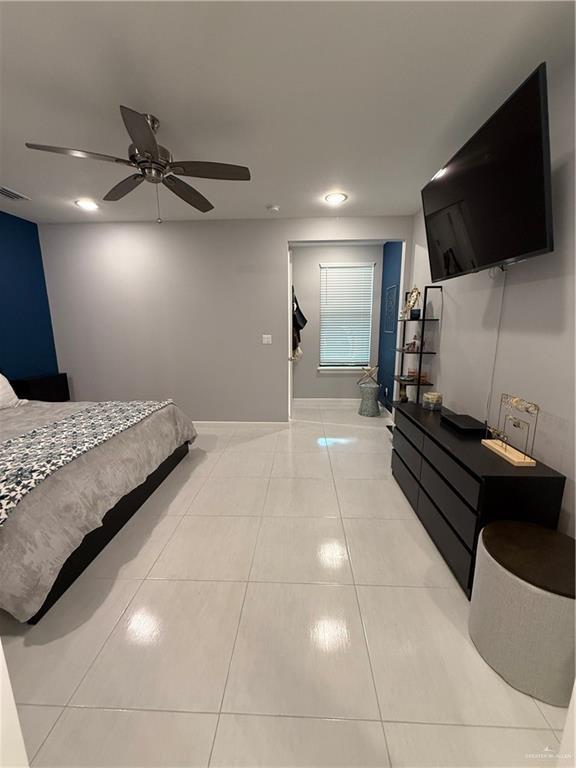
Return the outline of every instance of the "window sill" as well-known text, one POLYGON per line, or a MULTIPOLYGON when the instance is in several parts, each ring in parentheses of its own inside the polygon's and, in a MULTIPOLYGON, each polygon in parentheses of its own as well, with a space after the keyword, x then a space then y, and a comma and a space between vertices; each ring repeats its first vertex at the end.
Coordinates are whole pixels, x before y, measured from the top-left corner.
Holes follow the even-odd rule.
POLYGON ((317 371, 321 373, 339 373, 348 372, 358 374, 356 373, 361 372, 366 368, 362 366, 318 366, 317 371))

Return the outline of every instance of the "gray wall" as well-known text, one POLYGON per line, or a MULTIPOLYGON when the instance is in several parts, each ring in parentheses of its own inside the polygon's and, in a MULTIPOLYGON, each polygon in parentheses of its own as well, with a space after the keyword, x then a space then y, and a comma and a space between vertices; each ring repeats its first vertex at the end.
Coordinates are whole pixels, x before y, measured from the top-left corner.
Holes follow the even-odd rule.
POLYGON ((378 352, 383 245, 354 245, 328 244, 311 247, 295 247, 291 248, 292 256, 293 282, 298 300, 308 322, 302 334, 302 343, 303 357, 293 364, 293 397, 298 398, 358 398, 357 380, 361 374, 357 371, 346 372, 318 371, 320 346, 320 263, 366 263, 375 262, 372 326, 371 364, 377 364, 378 352))
MULTIPOLYGON (((516 394, 539 403, 541 408, 535 447, 535 456, 568 476, 560 527, 574 535, 574 150, 574 71, 552 72, 549 78, 549 94, 555 251, 509 267, 503 295, 504 273, 489 271, 444 281, 444 313, 440 336, 440 349, 433 378, 447 406, 457 411, 468 413, 482 420, 486 418, 492 371, 494 365, 494 393, 488 419, 497 421, 499 400, 502 392, 516 394), (497 330, 501 297, 503 301, 501 330, 499 340, 497 330)), ((414 219, 412 262, 409 281, 421 287, 430 280, 423 218, 420 212, 414 219)))
POLYGON ((70 373, 74 399, 92 400, 155 398, 171 397, 196 420, 233 420, 284 421, 288 412, 288 354, 289 350, 288 245, 312 241, 410 239, 412 227, 411 217, 368 218, 330 218, 316 219, 195 222, 59 225, 40 225, 40 236, 60 369, 70 373), (270 333, 273 338, 272 346, 261 345, 261 335, 270 333))

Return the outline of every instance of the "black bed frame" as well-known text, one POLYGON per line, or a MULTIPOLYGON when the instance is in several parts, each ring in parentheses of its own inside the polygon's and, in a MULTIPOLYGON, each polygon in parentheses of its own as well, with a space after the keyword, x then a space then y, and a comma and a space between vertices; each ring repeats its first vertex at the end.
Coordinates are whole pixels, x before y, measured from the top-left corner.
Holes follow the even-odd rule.
POLYGON ((72 584, 128 521, 184 457, 188 452, 188 442, 181 445, 148 476, 145 481, 120 499, 104 516, 102 526, 88 533, 77 548, 66 560, 41 608, 27 623, 35 625, 72 584))

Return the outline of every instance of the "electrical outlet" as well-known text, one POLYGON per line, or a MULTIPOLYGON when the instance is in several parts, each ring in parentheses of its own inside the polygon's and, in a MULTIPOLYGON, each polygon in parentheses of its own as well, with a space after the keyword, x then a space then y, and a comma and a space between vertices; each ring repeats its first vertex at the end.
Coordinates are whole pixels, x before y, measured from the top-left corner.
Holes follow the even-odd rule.
POLYGON ((262 337, 262 344, 267 345, 271 345, 272 343, 272 336, 268 334, 263 334, 262 337))

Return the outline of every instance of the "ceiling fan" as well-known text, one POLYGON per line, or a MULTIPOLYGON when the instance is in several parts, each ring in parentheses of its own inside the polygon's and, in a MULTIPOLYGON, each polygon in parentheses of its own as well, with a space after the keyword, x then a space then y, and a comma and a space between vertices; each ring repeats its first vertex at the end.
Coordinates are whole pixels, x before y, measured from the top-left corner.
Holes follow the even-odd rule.
POLYGON ((181 180, 178 176, 224 180, 250 180, 250 172, 247 167, 222 163, 202 161, 174 161, 170 151, 157 143, 155 135, 160 124, 157 118, 149 114, 143 114, 124 106, 119 106, 123 121, 131 140, 128 150, 128 159, 87 151, 25 142, 28 148, 76 157, 111 162, 132 167, 138 170, 114 186, 104 197, 104 201, 118 201, 145 181, 155 184, 162 184, 187 203, 203 213, 213 210, 213 204, 193 187, 181 180))

